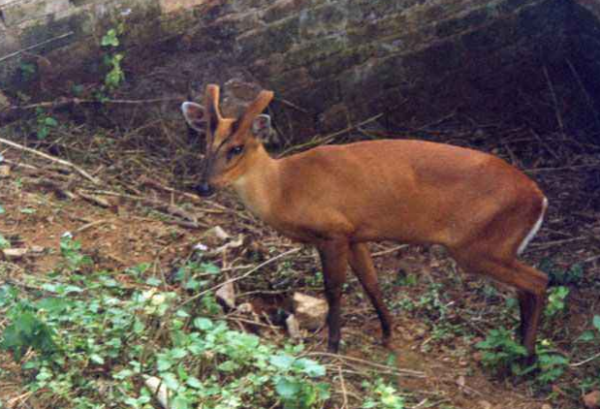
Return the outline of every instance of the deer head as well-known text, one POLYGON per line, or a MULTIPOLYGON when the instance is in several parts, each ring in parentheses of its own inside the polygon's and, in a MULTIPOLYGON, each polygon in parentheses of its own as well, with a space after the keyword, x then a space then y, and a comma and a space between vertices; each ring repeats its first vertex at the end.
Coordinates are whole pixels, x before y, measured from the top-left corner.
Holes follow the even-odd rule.
POLYGON ((273 92, 263 90, 248 107, 240 119, 224 118, 221 114, 219 106, 219 97, 220 93, 218 85, 207 85, 204 106, 191 102, 182 103, 183 114, 189 126, 198 131, 205 132, 206 136, 206 153, 201 173, 200 182, 196 189, 200 196, 209 196, 213 193, 215 188, 223 188, 233 183, 239 178, 252 166, 254 154, 262 147, 262 139, 269 135, 271 128, 271 117, 262 113, 273 98, 273 92))

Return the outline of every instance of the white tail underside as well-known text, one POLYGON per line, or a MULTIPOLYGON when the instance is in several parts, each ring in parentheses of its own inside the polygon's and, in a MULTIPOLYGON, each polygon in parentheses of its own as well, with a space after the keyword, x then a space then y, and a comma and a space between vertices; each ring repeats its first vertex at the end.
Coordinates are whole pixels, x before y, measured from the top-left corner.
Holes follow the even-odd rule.
POLYGON ((526 248, 530 242, 538 232, 542 224, 548 204, 547 198, 544 198, 543 203, 542 210, 540 214, 539 218, 521 244, 517 250, 517 254, 520 255, 526 248))

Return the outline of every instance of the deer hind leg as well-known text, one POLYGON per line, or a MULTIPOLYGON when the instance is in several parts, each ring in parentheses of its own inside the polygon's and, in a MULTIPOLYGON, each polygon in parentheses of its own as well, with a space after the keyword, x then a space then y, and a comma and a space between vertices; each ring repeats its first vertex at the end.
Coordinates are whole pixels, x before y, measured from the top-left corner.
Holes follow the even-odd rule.
POLYGON ((325 286, 325 294, 329 308, 327 318, 327 324, 329 329, 328 350, 334 353, 338 351, 341 338, 341 305, 342 289, 346 279, 346 272, 348 264, 348 259, 349 245, 347 241, 341 240, 324 240, 317 245, 318 251, 321 259, 325 286))
POLYGON ((460 266, 467 271, 484 275, 504 284, 511 286, 517 290, 520 307, 521 321, 520 332, 521 340, 530 357, 534 356, 537 330, 543 310, 548 279, 546 275, 533 268, 520 263, 516 259, 504 260, 485 253, 462 252, 454 250, 453 255, 460 266))
POLYGON ((382 330, 382 341, 385 346, 389 346, 392 336, 392 319, 383 299, 383 296, 378 283, 376 271, 366 243, 351 243, 350 248, 349 263, 354 273, 357 277, 375 309, 380 321, 382 330))

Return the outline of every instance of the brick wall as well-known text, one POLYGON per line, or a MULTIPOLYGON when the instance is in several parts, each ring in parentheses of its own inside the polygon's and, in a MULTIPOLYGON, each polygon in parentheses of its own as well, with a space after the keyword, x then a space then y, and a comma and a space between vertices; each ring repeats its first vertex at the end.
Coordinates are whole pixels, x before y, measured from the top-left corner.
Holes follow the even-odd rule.
POLYGON ((0 0, 0 88, 8 87, 19 80, 15 73, 24 57, 33 55, 50 56, 60 50, 74 52, 68 63, 74 65, 94 52, 105 29, 122 21, 127 21, 130 27, 129 36, 130 44, 149 42, 155 39, 174 35, 190 27, 195 21, 189 10, 206 2, 206 0, 0 0))
MULTIPOLYGON (((145 64, 164 65, 189 77, 189 81, 170 78, 169 88, 186 94, 190 82, 225 81, 221 67, 233 67, 247 73, 263 87, 274 89, 278 95, 299 107, 324 129, 338 129, 350 121, 381 113, 392 123, 418 122, 455 112, 482 113, 502 120, 513 114, 527 115, 526 106, 517 95, 532 94, 532 101, 547 94, 547 79, 542 75, 544 66, 554 78, 556 88, 561 88, 565 60, 569 58, 573 40, 571 19, 575 2, 567 0, 162 0, 0 0, 0 89, 19 77, 14 75, 26 51, 47 56, 56 64, 69 64, 74 71, 96 47, 103 32, 116 21, 127 20, 127 46, 150 47, 168 38, 173 45, 173 62, 160 62, 146 56, 145 64), (193 67, 185 72, 182 67, 189 56, 196 56, 193 67), (218 69, 212 71, 201 64, 209 58, 218 69)), ((573 88, 571 80, 566 79, 565 88, 573 88)), ((588 4, 596 0, 576 0, 588 4)))

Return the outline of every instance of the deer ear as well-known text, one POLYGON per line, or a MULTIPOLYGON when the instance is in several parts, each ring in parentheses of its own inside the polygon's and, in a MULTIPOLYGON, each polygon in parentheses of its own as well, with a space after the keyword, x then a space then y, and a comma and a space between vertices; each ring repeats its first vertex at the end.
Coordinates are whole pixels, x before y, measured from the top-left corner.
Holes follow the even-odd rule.
POLYGON ((256 136, 262 140, 267 140, 271 133, 271 117, 265 114, 261 114, 256 117, 253 121, 252 126, 252 133, 256 136))
POLYGON ((185 119, 189 125, 191 127, 195 130, 201 132, 205 130, 205 125, 206 119, 205 108, 201 105, 191 102, 184 102, 181 107, 185 119))

